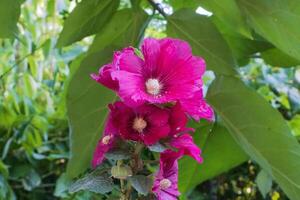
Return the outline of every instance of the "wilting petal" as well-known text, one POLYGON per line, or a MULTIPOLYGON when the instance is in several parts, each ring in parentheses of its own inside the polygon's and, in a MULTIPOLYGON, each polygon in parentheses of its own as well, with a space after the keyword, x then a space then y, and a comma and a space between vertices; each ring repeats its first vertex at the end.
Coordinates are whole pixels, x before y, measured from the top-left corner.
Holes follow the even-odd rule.
POLYGON ((202 163, 203 161, 202 157, 200 156, 201 152, 200 148, 193 142, 193 139, 191 135, 187 134, 183 134, 183 135, 176 137, 173 138, 170 143, 171 146, 177 148, 178 150, 178 154, 181 155, 186 155, 190 156, 196 160, 197 162, 202 163))

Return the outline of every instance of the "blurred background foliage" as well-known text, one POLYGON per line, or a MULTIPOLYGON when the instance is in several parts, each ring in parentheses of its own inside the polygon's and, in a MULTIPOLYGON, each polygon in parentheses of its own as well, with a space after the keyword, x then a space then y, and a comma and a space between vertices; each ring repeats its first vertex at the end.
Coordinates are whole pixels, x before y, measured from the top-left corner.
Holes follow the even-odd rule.
MULTIPOLYGON (((66 42, 73 45, 62 48, 56 48, 56 45, 66 46, 61 42, 57 42, 65 20, 80 1, 70 0, 28 0, 24 1, 0 0, 0 21, 2 25, 2 15, 14 13, 9 9, 17 9, 21 3, 20 16, 7 17, 3 23, 7 23, 7 20, 15 20, 18 27, 12 27, 9 32, 0 29, 0 94, 0 199, 6 200, 17 199, 108 199, 104 196, 95 195, 91 192, 85 191, 73 194, 68 194, 68 186, 70 182, 65 173, 66 165, 70 155, 69 142, 69 129, 66 111, 66 92, 70 79, 78 67, 93 40, 93 36, 87 37, 77 43, 72 42, 82 39, 81 35, 67 36, 70 40, 66 42)), ((254 89, 279 111, 288 123, 295 137, 300 138, 300 68, 295 67, 291 68, 285 67, 286 63, 279 63, 269 55, 275 53, 269 51, 260 56, 254 54, 245 59, 239 59, 240 68, 238 70, 245 83, 254 89)), ((181 199, 203 200, 208 199, 235 199, 239 200, 256 199, 288 199, 276 183, 272 184, 272 178, 267 174, 255 163, 250 160, 227 172, 206 181, 185 193, 181 199)), ((141 1, 141 7, 152 17, 144 35, 159 38, 166 37, 166 21, 159 13, 152 14, 152 6, 146 1, 141 1)), ((159 2, 168 14, 180 8, 187 7, 195 8, 202 13, 208 12, 191 0, 164 0, 159 2)), ((122 0, 118 10, 131 7, 130 1, 122 0)), ((241 32, 247 35, 248 31, 241 27, 241 32)), ((236 56, 243 50, 235 50, 236 56)), ((300 63, 291 60, 293 66, 300 63)), ((212 77, 208 73, 207 77, 208 81, 212 77)), ((232 37, 227 37, 227 41, 231 41, 232 37)))

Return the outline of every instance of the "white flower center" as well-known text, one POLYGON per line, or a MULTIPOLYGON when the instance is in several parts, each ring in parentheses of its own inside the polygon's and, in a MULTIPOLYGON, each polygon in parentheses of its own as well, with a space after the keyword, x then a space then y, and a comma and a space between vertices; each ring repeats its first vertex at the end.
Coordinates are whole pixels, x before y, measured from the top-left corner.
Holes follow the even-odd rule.
POLYGON ((102 143, 106 145, 108 144, 111 138, 111 136, 107 135, 108 136, 104 136, 102 139, 102 143))
POLYGON ((159 81, 158 79, 153 79, 151 78, 147 80, 146 83, 145 82, 147 92, 152 95, 156 95, 160 94, 162 86, 159 81))
POLYGON ((144 119, 140 117, 136 117, 134 120, 133 125, 133 129, 140 133, 142 133, 145 128, 146 128, 147 124, 147 123, 144 119))
POLYGON ((165 189, 169 188, 172 184, 170 180, 165 178, 166 179, 161 180, 159 184, 159 185, 161 189, 165 189))

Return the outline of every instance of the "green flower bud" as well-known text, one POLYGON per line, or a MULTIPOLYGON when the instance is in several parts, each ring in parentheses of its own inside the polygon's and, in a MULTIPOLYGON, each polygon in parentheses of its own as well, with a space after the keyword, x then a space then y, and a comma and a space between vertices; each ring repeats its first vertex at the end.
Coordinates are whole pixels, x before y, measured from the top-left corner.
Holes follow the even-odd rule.
POLYGON ((132 170, 129 166, 125 165, 122 165, 118 166, 113 166, 111 169, 111 173, 114 178, 119 179, 125 179, 130 176, 132 176, 132 170))

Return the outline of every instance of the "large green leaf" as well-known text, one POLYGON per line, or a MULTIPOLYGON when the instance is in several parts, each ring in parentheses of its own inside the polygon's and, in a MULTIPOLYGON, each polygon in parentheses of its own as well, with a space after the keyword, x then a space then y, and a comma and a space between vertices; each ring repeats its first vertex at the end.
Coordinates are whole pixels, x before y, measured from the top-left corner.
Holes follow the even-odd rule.
POLYGON ((223 21, 218 18, 214 17, 216 18, 212 18, 212 20, 226 41, 231 50, 234 57, 238 62, 240 66, 244 65, 248 63, 250 58, 253 57, 253 54, 269 49, 274 47, 274 46, 256 34, 253 34, 252 38, 248 38, 243 35, 235 29, 229 25, 228 25, 227 21, 223 21))
POLYGON ((235 0, 197 0, 201 6, 210 11, 214 13, 212 17, 219 21, 221 23, 227 26, 234 31, 235 31, 249 38, 251 38, 250 28, 248 26, 235 0))
POLYGON ((261 53, 262 58, 264 59, 267 64, 269 64, 273 66, 282 67, 288 67, 300 65, 300 61, 288 55, 280 50, 276 48, 272 48, 262 52, 261 53))
POLYGON ((217 113, 222 119, 226 127, 237 142, 251 158, 259 164, 267 173, 271 175, 274 179, 291 199, 299 199, 300 193, 300 172, 297 170, 300 166, 300 146, 297 141, 291 133, 287 124, 278 111, 273 108, 260 96, 256 92, 245 86, 243 82, 237 78, 226 76, 219 76, 211 86, 208 93, 207 98, 209 102, 213 107, 217 113))
POLYGON ((197 8, 198 4, 195 0, 169 0, 170 5, 176 10, 184 8, 197 8))
POLYGON ((236 73, 234 69, 235 63, 230 50, 228 46, 222 36, 214 25, 208 17, 196 14, 193 10, 187 9, 181 9, 169 17, 168 18, 167 32, 169 36, 174 37, 180 38, 184 40, 189 42, 192 47, 195 54, 201 56, 206 60, 208 69, 212 70, 218 74, 222 74, 231 75, 236 73))
POLYGON ((278 0, 238 0, 237 2, 243 10, 247 16, 250 24, 255 30, 255 31, 273 44, 287 54, 296 58, 300 59, 300 0, 284 0, 286 1, 278 0))
POLYGON ((186 193, 194 187, 202 182, 229 170, 234 167, 235 167, 248 159, 248 157, 243 151, 224 127, 220 125, 208 125, 203 127, 197 128, 194 137, 195 142, 200 146, 202 150, 202 155, 205 161, 201 165, 189 157, 185 157, 179 161, 179 188, 182 193, 186 193))
POLYGON ((10 38, 16 35, 17 31, 17 24, 20 14, 20 8, 22 1, 20 0, 0 0, 0 25, 1 23, 0 30, 0 38, 10 38))
POLYGON ((271 44, 265 41, 256 39, 249 39, 238 34, 233 34, 231 35, 227 34, 223 34, 223 36, 227 42, 230 47, 233 54, 235 58, 238 62, 240 67, 249 63, 250 58, 254 57, 254 54, 258 52, 264 51, 273 47, 271 44))
POLYGON ((134 45, 138 45, 137 42, 137 38, 141 38, 143 32, 146 26, 146 21, 148 16, 146 15, 144 11, 140 10, 132 11, 129 9, 124 9, 119 11, 114 15, 112 19, 113 23, 109 23, 106 28, 107 31, 97 34, 92 45, 90 47, 88 53, 94 53, 99 51, 99 47, 108 45, 113 41, 113 43, 122 46, 128 42, 134 45))
POLYGON ((71 130, 71 158, 67 167, 67 173, 68 177, 74 177, 81 173, 89 166, 95 146, 101 134, 107 112, 107 104, 114 102, 115 94, 108 89, 103 87, 90 78, 90 74, 97 72, 99 67, 104 64, 109 62, 112 58, 113 51, 117 50, 129 45, 136 45, 147 16, 143 11, 139 10, 134 12, 129 9, 118 11, 104 30, 99 33, 95 40, 89 53, 83 60, 75 74, 73 76, 68 88, 67 103, 68 114, 71 130), (127 25, 129 21, 131 25, 127 25), (109 35, 111 37, 103 37, 109 35))
POLYGON ((79 3, 71 13, 69 17, 65 21, 63 29, 60 35, 57 43, 57 47, 62 47, 73 43, 85 37, 96 33, 100 31, 111 18, 115 12, 119 4, 119 0, 84 0, 79 3))

